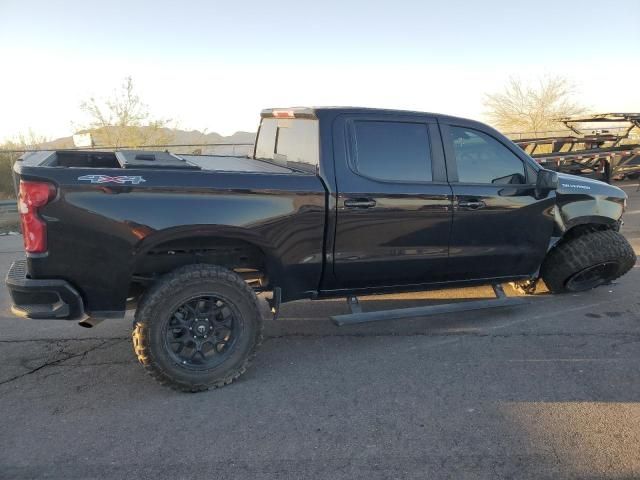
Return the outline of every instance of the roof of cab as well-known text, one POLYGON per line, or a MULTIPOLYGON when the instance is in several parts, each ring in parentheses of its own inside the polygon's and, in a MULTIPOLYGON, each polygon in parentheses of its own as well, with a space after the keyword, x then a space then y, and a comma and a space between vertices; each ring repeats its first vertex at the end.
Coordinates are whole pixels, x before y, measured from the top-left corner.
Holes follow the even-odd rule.
POLYGON ((330 112, 334 114, 352 113, 360 113, 383 114, 390 115, 397 114, 436 117, 441 119, 460 120, 475 122, 474 120, 437 113, 411 110, 388 109, 380 108, 345 106, 326 106, 304 107, 297 107, 270 108, 261 110, 261 117, 264 118, 274 117, 279 118, 318 118, 318 113, 326 112, 330 112))

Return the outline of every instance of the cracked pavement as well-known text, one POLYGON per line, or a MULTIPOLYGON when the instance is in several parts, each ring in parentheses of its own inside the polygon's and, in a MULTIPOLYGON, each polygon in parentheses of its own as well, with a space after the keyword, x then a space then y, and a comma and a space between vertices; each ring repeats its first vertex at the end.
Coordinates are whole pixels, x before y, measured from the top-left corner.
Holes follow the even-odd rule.
MULTIPOLYGON (((251 369, 234 385, 201 394, 180 394, 157 385, 137 364, 130 344, 131 318, 105 322, 92 329, 83 329, 72 322, 27 321, 11 318, 6 290, 0 292, 0 478, 151 478, 298 479, 302 478, 361 479, 396 478, 640 478, 640 270, 638 266, 616 284, 578 295, 534 295, 526 306, 342 327, 333 326, 327 316, 346 311, 344 301, 296 302, 284 306, 281 320, 266 322, 266 339, 251 369)), ((448 298, 479 298, 492 294, 487 287, 444 292, 376 297, 363 302, 364 310, 419 305, 448 298)), ((632 195, 624 229, 640 252, 640 199, 633 184, 625 189, 632 195)), ((0 269, 6 271, 11 261, 21 255, 20 237, 0 237, 0 269)))

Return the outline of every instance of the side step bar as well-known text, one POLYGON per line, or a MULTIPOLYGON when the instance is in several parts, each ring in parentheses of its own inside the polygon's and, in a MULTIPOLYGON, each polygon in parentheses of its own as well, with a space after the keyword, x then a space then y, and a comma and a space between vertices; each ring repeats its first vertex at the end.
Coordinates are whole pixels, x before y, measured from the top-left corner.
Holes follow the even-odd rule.
POLYGON ((521 305, 528 303, 524 298, 514 297, 507 297, 504 292, 500 284, 491 285, 496 295, 496 299, 465 301, 428 306, 397 309, 368 312, 362 312, 356 296, 347 298, 352 314, 335 315, 331 317, 332 321, 339 326, 371 322, 433 315, 503 307, 521 305))

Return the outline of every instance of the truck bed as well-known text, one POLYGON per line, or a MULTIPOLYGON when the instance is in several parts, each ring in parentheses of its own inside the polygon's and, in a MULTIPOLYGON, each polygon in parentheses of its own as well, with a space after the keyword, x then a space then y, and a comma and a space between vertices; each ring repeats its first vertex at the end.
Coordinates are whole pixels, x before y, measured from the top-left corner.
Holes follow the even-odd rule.
POLYGON ((269 279, 286 292, 281 299, 306 297, 318 288, 322 270, 327 191, 318 175, 281 166, 273 162, 240 157, 208 155, 178 155, 165 152, 135 151, 104 152, 102 151, 36 151, 24 156, 14 166, 14 179, 17 191, 19 181, 46 182, 55 186, 56 195, 37 211, 47 228, 47 254, 27 257, 27 268, 31 280, 52 279, 68 281, 83 297, 85 313, 106 318, 123 313, 133 280, 171 271, 181 262, 221 261, 211 259, 225 249, 229 238, 239 239, 240 246, 233 250, 244 268, 259 268, 263 265, 256 252, 266 252, 277 261, 271 264, 269 279))

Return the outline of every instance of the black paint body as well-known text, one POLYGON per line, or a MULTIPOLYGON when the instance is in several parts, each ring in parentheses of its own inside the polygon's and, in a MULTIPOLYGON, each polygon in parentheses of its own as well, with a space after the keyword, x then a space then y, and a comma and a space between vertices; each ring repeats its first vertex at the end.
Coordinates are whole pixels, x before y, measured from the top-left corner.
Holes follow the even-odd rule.
POLYGON ((320 130, 320 163, 318 173, 251 173, 169 169, 126 169, 126 175, 142 175, 146 181, 138 185, 88 184, 77 179, 84 175, 124 175, 123 168, 45 167, 33 156, 16 163, 14 170, 19 179, 52 181, 57 187, 57 197, 40 211, 48 226, 48 254, 27 256, 28 276, 34 279, 64 279, 80 293, 89 316, 119 316, 124 312, 133 277, 146 255, 160 244, 183 239, 213 238, 253 245, 263 252, 270 288, 281 287, 282 301, 347 294, 404 291, 525 278, 535 275, 550 246, 568 230, 580 224, 592 223, 617 228, 623 212, 624 192, 616 187, 587 179, 561 175, 559 189, 541 194, 535 187, 535 173, 541 168, 510 140, 488 126, 464 119, 424 113, 350 108, 315 108, 320 130), (421 183, 376 181, 359 175, 350 168, 348 122, 356 118, 425 122, 431 138, 433 181, 421 183), (451 124, 480 130, 500 141, 525 163, 533 174, 528 185, 502 186, 457 183, 456 166, 445 132, 451 124), (474 211, 459 206, 461 201, 482 201, 485 207, 474 211), (365 208, 345 206, 354 201, 374 201, 376 206, 365 208))

